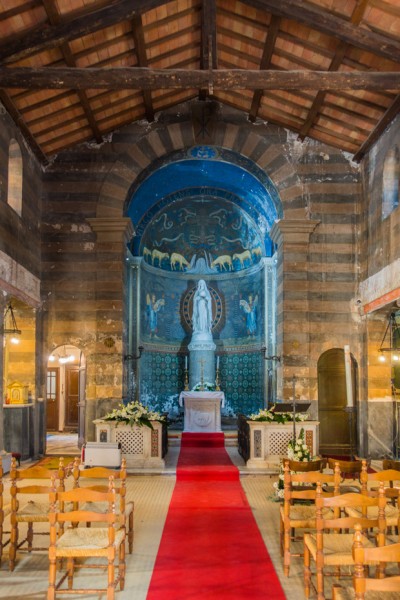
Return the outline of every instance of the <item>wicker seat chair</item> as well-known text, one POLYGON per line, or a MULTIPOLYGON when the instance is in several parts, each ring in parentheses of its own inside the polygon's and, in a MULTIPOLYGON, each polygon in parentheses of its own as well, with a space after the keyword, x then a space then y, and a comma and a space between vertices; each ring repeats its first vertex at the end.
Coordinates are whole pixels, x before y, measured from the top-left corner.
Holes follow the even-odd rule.
MULTIPOLYGON (((324 497, 321 485, 318 483, 316 497, 316 532, 304 534, 304 579, 305 597, 309 598, 312 579, 310 566, 312 558, 316 566, 316 588, 318 600, 324 600, 324 580, 326 567, 335 567, 335 574, 340 575, 340 568, 344 566, 355 566, 352 552, 353 546, 353 534, 342 532, 354 528, 357 523, 366 531, 377 528, 377 541, 379 546, 384 545, 386 532, 385 505, 387 501, 384 491, 384 487, 382 483, 377 497, 371 497, 358 493, 351 493, 339 495, 332 497, 324 497), (349 507, 358 507, 365 511, 375 506, 379 509, 377 518, 362 517, 354 518, 346 515, 342 516, 342 512, 349 507), (323 512, 328 509, 334 512, 334 518, 326 517, 323 512)), ((362 535, 362 543, 367 547, 375 547, 375 541, 371 541, 366 535, 362 535)))
POLYGON ((332 596, 333 600, 398 600, 400 596, 400 575, 390 575, 383 578, 379 577, 368 577, 368 565, 372 563, 381 564, 397 563, 400 564, 400 543, 372 548, 367 548, 363 546, 362 541, 361 525, 356 525, 355 530, 353 548, 354 572, 353 585, 346 588, 335 584, 332 589, 332 596))
MULTIPOLYGON (((64 490, 66 470, 64 466, 63 458, 60 458, 58 470, 52 470, 39 466, 35 466, 19 470, 16 466, 16 459, 12 458, 10 475, 11 483, 10 492, 11 496, 10 519, 11 526, 9 560, 9 570, 14 571, 17 551, 47 550, 47 546, 43 547, 33 547, 34 529, 34 523, 48 523, 49 507, 48 501, 52 477, 55 477, 60 491, 64 490), (26 536, 20 541, 18 541, 21 523, 27 523, 26 536)), ((34 535, 48 535, 49 531, 36 531, 34 535)))
POLYGON ((280 539, 281 555, 283 556, 284 570, 285 575, 289 577, 291 556, 301 556, 300 553, 292 552, 291 547, 291 542, 298 540, 302 540, 302 535, 296 536, 296 530, 314 529, 316 525, 316 511, 314 502, 316 497, 316 485, 318 481, 323 484, 330 485, 339 493, 340 474, 337 467, 334 474, 322 474, 319 470, 315 471, 308 471, 292 472, 291 467, 295 461, 286 460, 284 468, 284 502, 280 509, 280 539))
POLYGON ((362 474, 367 473, 368 465, 368 461, 365 459, 358 459, 353 461, 341 460, 330 458, 328 458, 328 467, 333 470, 336 464, 339 465, 341 476, 341 493, 360 492, 362 488, 362 474), (352 483, 349 482, 352 478, 352 483))
MULTIPOLYGON (((396 470, 391 469, 372 473, 361 473, 362 489, 362 493, 371 496, 378 494, 379 487, 374 487, 374 483, 379 485, 384 484, 385 496, 393 502, 387 504, 385 510, 385 515, 387 526, 397 528, 400 514, 398 504, 399 488, 393 488, 393 482, 400 481, 400 472, 396 470)), ((359 507, 349 507, 345 510, 349 516, 356 517, 361 515, 361 511, 359 507)), ((371 507, 368 511, 368 517, 377 518, 378 512, 377 507, 371 507)))
POLYGON ((125 530, 123 526, 124 515, 115 513, 116 496, 112 476, 106 492, 85 488, 74 488, 68 491, 57 492, 54 485, 50 494, 50 510, 49 517, 50 527, 48 600, 55 600, 58 594, 82 594, 86 595, 107 593, 107 600, 114 600, 117 586, 124 590, 125 574, 125 530), (108 585, 103 588, 73 588, 75 571, 79 568, 90 568, 107 570, 108 585), (65 528, 65 523, 78 524, 89 522, 95 525, 105 523, 105 526, 84 527, 72 526, 65 528), (57 570, 62 562, 66 558, 66 571, 57 582, 57 570), (106 564, 88 563, 84 560, 88 558, 102 558, 106 560, 106 564), (93 510, 98 503, 107 505, 107 511, 93 510), (60 589, 65 580, 67 580, 68 589, 60 589), (92 510, 82 510, 83 506, 90 506, 92 510), (68 510, 72 504, 74 510, 68 510), (117 565, 118 571, 117 576, 115 570, 117 565))
POLYGON ((9 537, 6 542, 3 537, 7 534, 4 530, 4 521, 8 516, 11 512, 11 503, 4 504, 4 493, 3 474, 4 476, 2 460, 0 456, 0 566, 1 566, 3 550, 8 544, 10 540, 9 537))
MULTIPOLYGON (((102 467, 93 467, 82 469, 79 468, 79 459, 75 459, 73 469, 74 487, 83 487, 82 480, 85 480, 85 487, 95 490, 105 492, 108 488, 108 480, 111 475, 114 479, 115 492, 119 498, 115 509, 117 514, 122 513, 125 517, 122 525, 126 531, 126 538, 128 542, 128 550, 130 554, 133 552, 134 528, 134 501, 126 502, 126 480, 127 476, 126 465, 126 460, 122 459, 120 470, 115 470, 102 467)), ((106 504, 102 505, 98 503, 94 506, 87 506, 86 508, 91 511, 101 511, 106 512, 108 508, 106 504)))

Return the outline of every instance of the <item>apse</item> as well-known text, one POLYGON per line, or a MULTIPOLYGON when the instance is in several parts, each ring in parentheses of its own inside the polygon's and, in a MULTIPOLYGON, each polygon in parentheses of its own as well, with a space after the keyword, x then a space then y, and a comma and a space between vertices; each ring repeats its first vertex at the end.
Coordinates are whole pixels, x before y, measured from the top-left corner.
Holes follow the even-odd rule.
POLYGON ((211 295, 213 309, 212 333, 220 366, 221 387, 226 395, 225 414, 232 416, 242 413, 250 414, 264 405, 266 377, 262 347, 274 342, 275 290, 274 247, 269 235, 270 227, 281 215, 279 198, 272 184, 254 163, 235 153, 212 147, 200 147, 160 160, 144 173, 133 191, 126 211, 134 223, 135 235, 130 247, 135 274, 131 281, 131 297, 137 309, 128 311, 131 317, 128 327, 135 344, 144 348, 134 382, 135 389, 129 392, 154 409, 168 412, 172 418, 178 410, 178 395, 184 388, 188 348, 192 332, 192 300, 198 280, 204 278, 211 295))

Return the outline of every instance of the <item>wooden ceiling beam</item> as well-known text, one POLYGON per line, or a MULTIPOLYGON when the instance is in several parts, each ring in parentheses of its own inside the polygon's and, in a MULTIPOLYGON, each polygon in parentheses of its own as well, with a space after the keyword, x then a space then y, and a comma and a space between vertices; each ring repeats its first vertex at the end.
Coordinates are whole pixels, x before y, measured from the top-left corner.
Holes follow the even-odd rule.
POLYGON ((398 95, 393 102, 386 111, 385 113, 376 126, 354 156, 354 160, 358 162, 362 159, 375 142, 379 139, 380 136, 397 115, 399 114, 400 110, 400 95, 398 95))
POLYGON ((275 15, 305 24, 312 29, 331 35, 351 45, 400 63, 400 42, 394 39, 358 26, 343 18, 331 13, 326 10, 304 0, 264 0, 241 0, 246 4, 258 9, 270 12, 275 15))
MULTIPOLYGON (((201 19, 201 38, 200 61, 200 69, 205 70, 217 69, 217 47, 216 24, 216 0, 203 0, 202 4, 201 19)), ((200 100, 205 100, 207 96, 213 94, 213 89, 203 89, 200 90, 199 95, 200 100)))
POLYGON ((0 62, 15 61, 47 49, 54 48, 64 43, 117 24, 125 20, 130 20, 135 16, 159 6, 172 2, 172 0, 135 0, 134 4, 132 0, 121 0, 110 5, 91 12, 78 18, 55 25, 50 25, 46 27, 40 26, 19 36, 12 35, 1 42, 0 47, 0 62))
MULTIPOLYGON (((138 66, 141 67, 147 68, 148 64, 142 19, 141 15, 135 15, 132 19, 132 29, 138 66)), ((143 90, 143 97, 145 108, 146 119, 150 122, 154 122, 154 111, 151 90, 143 90)))
MULTIPOLYGON (((260 70, 266 70, 270 69, 272 57, 281 22, 281 18, 274 16, 272 16, 265 43, 262 57, 260 63, 260 70)), ((249 118, 251 122, 255 122, 260 105, 263 93, 263 89, 257 89, 254 93, 249 114, 249 118)))
MULTIPOLYGON (((102 143, 103 138, 96 121, 92 113, 90 105, 85 91, 81 90, 77 90, 77 94, 78 96, 88 123, 92 130, 97 143, 102 143)), ((58 25, 61 21, 61 17, 52 0, 42 0, 43 4, 51 25, 58 25)), ((68 67, 76 67, 76 62, 70 48, 69 44, 66 42, 61 45, 61 52, 68 67)))
POLYGON ((11 68, 0 66, 0 88, 39 89, 145 89, 149 90, 160 89, 179 89, 212 87, 220 89, 247 89, 252 90, 265 89, 287 89, 342 90, 340 89, 400 90, 400 72, 354 72, 250 70, 232 69, 227 70, 169 69, 150 69, 138 67, 84 68, 53 67, 21 67, 11 68))
MULTIPOLYGON (((324 103, 326 95, 326 91, 319 91, 316 96, 307 118, 300 130, 299 138, 302 140, 307 136, 314 122, 324 103)), ((348 50, 349 46, 346 42, 341 41, 338 45, 334 56, 329 67, 329 71, 337 71, 342 63, 348 50)), ((351 22, 354 24, 359 24, 363 16, 369 0, 359 0, 354 9, 351 18, 351 22)))

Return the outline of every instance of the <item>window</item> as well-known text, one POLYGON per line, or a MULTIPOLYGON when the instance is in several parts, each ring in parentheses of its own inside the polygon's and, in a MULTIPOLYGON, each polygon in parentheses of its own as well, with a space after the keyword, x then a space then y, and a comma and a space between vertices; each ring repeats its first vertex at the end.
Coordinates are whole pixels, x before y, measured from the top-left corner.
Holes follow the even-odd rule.
POLYGON ((397 147, 388 151, 385 159, 383 171, 383 188, 382 211, 382 219, 386 219, 399 204, 399 183, 400 171, 399 148, 397 147))
POLYGON ((15 139, 12 139, 9 146, 8 180, 8 189, 7 202, 19 216, 21 216, 22 208, 22 189, 23 169, 21 149, 18 143, 15 139))

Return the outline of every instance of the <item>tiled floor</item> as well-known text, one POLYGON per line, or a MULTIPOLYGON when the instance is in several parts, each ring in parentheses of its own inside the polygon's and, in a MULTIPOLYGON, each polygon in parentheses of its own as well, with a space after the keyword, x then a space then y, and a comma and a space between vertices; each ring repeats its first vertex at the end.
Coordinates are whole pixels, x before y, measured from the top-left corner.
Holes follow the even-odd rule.
MULTIPOLYGON (((175 481, 174 473, 179 452, 179 445, 171 445, 167 456, 165 472, 146 476, 133 474, 128 477, 127 496, 135 501, 135 528, 134 551, 132 555, 127 555, 127 573, 125 591, 117 591, 116 600, 145 600, 150 579, 175 481)), ((242 485, 288 600, 304 600, 302 580, 302 560, 298 558, 293 560, 290 578, 284 577, 279 549, 279 504, 272 500, 274 490, 273 483, 277 477, 266 474, 254 474, 248 471, 235 446, 227 446, 227 450, 233 462, 240 468, 242 485)), ((8 572, 7 549, 0 572, 0 598, 10 600, 37 600, 46 598, 48 571, 47 553, 19 554, 15 572, 8 572)), ((77 437, 59 436, 50 436, 47 451, 57 454, 76 454, 78 449, 75 445, 77 437)), ((98 572, 84 571, 78 575, 84 579, 84 585, 99 587, 99 577, 107 578, 98 572)), ((9 479, 5 477, 5 500, 9 495, 9 479)), ((99 600, 105 598, 105 594, 89 596, 99 600)), ((201 598, 201 589, 197 598, 201 598)), ((269 596, 269 600, 273 600, 273 596, 269 596)))

